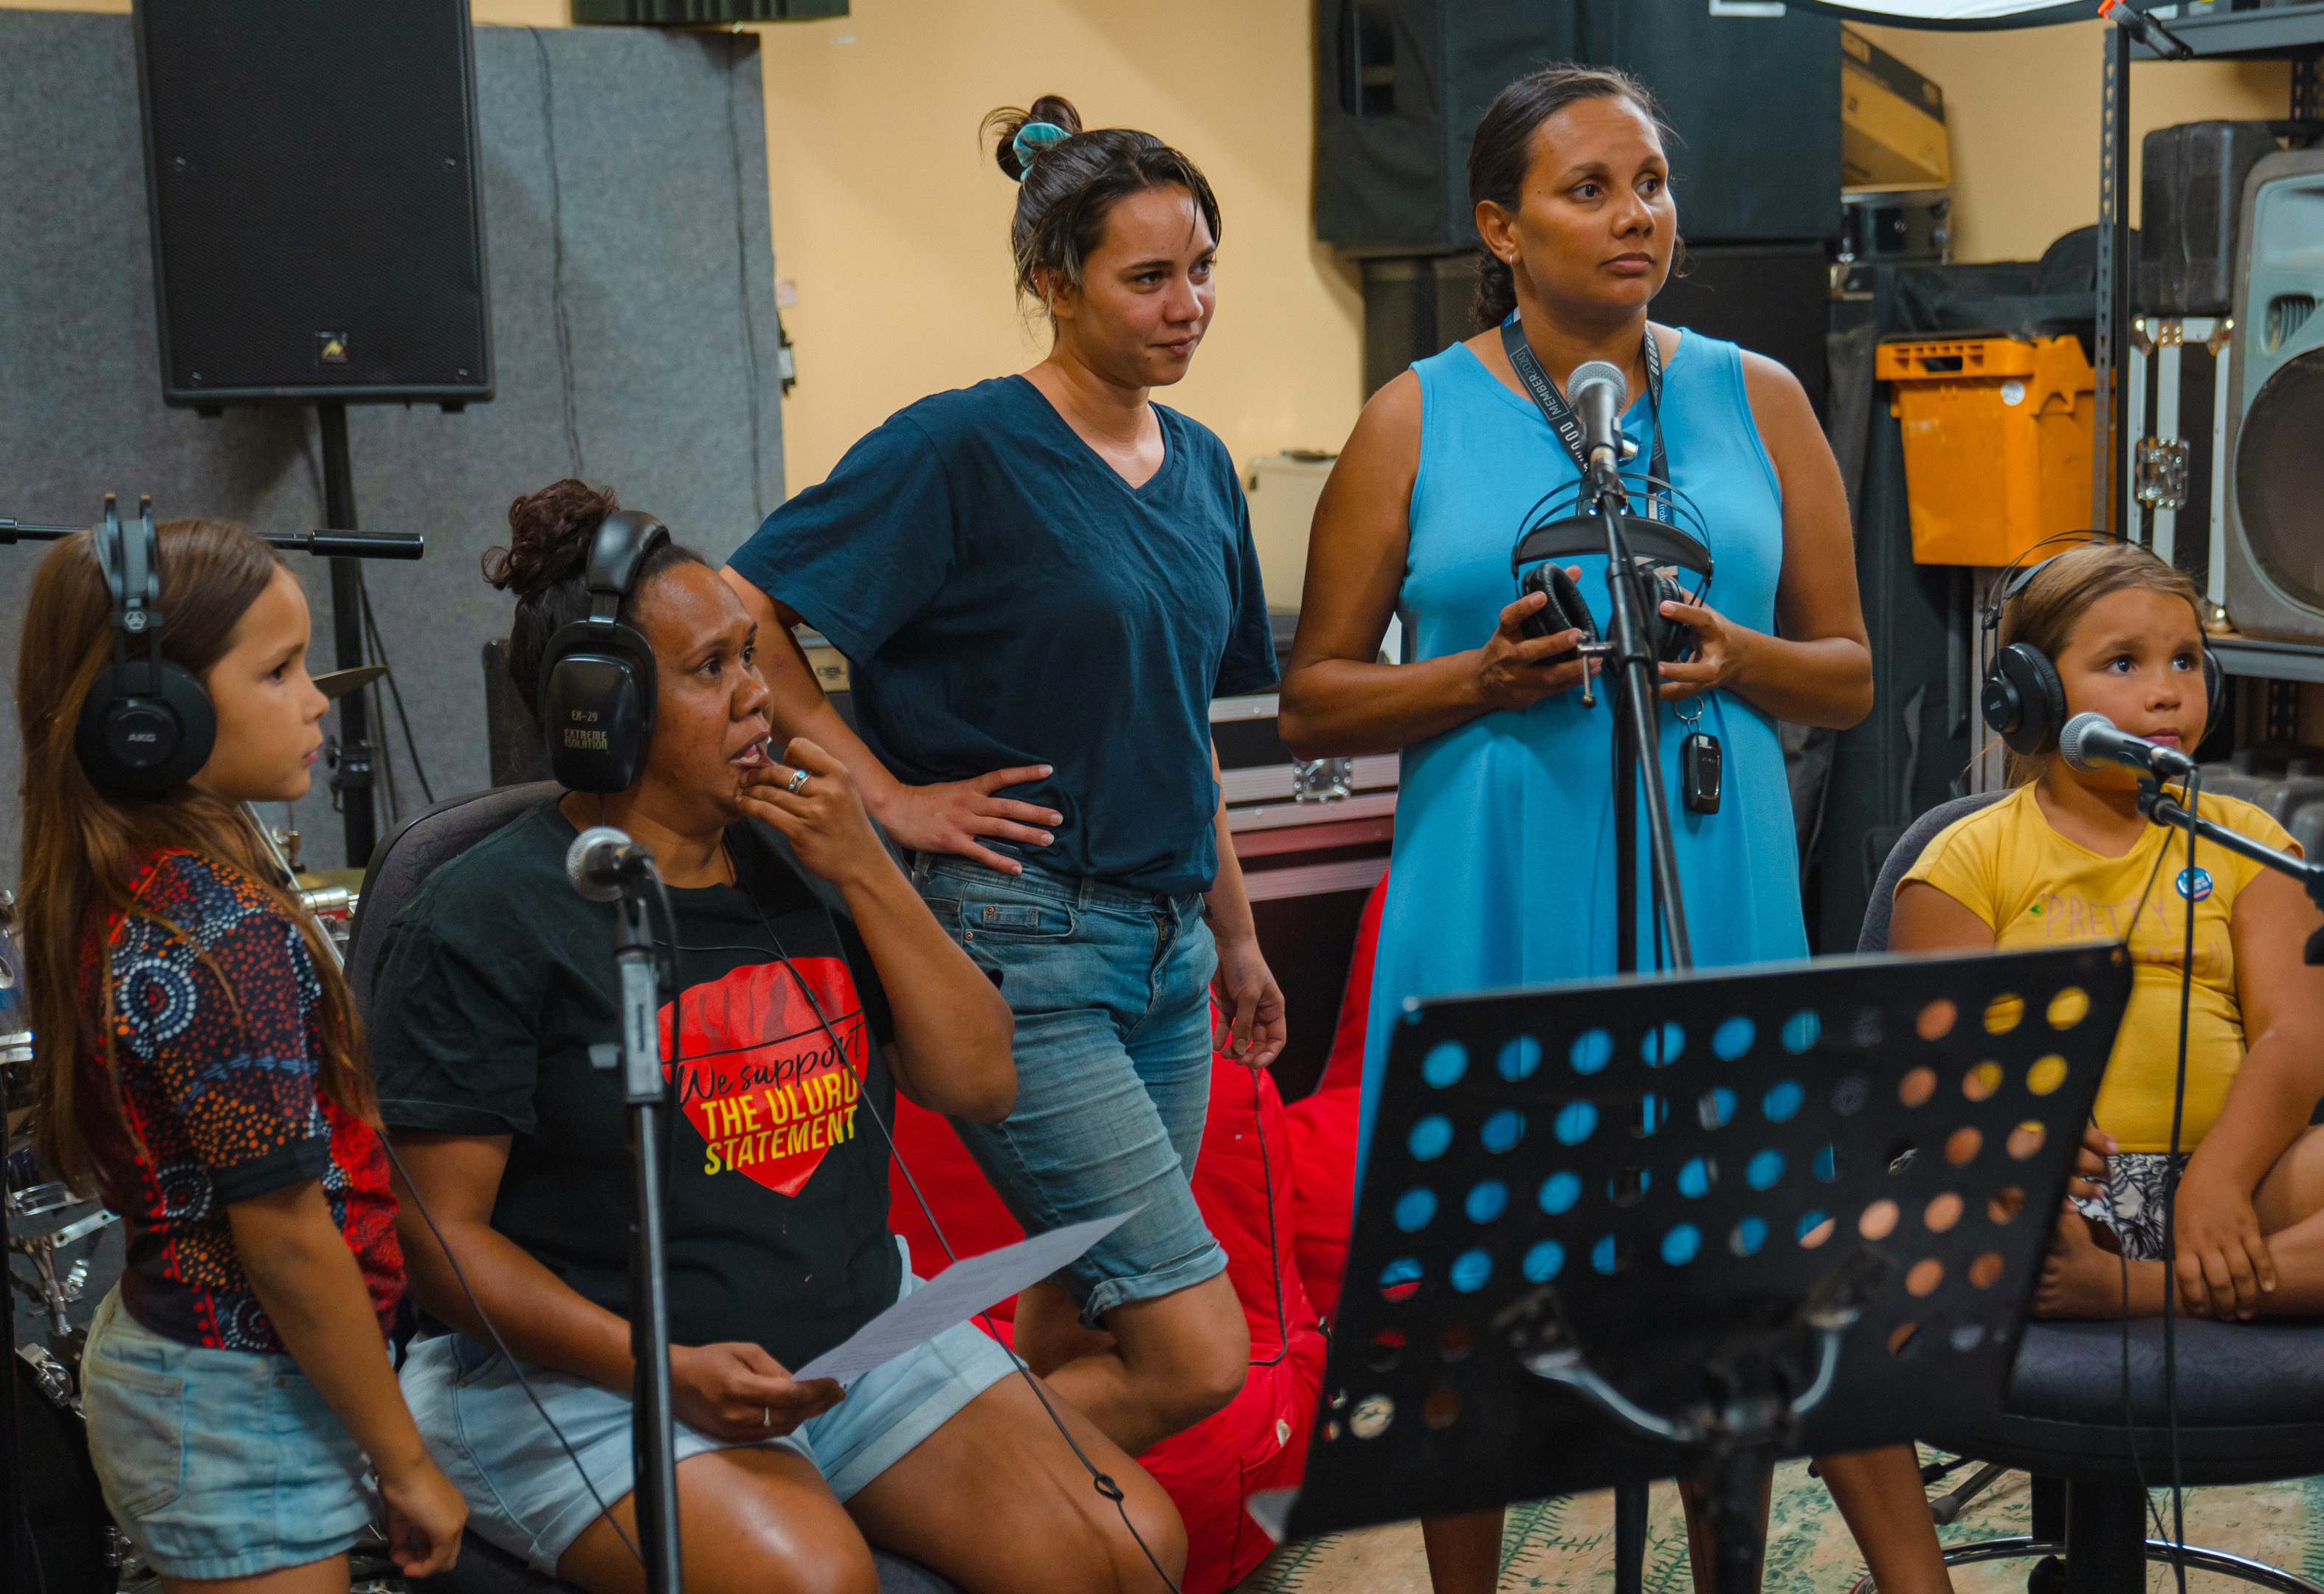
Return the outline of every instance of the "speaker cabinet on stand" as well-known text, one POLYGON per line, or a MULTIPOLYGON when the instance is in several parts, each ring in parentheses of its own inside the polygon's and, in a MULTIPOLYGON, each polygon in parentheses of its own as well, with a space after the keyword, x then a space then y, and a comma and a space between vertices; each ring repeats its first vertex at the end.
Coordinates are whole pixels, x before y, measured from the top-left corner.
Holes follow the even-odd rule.
MULTIPOLYGON (((134 23, 164 402, 214 416, 230 404, 312 404, 318 417, 327 523, 342 530, 357 527, 346 413, 349 402, 435 402, 449 412, 493 397, 470 16, 465 0, 412 0, 391 7, 331 0, 285 7, 260 0, 135 0, 134 23)), ((360 692, 341 696, 334 794, 344 817, 347 865, 361 867, 375 842, 369 705, 360 692)), ((356 560, 331 561, 335 663, 343 670, 365 663, 364 580, 356 560)))

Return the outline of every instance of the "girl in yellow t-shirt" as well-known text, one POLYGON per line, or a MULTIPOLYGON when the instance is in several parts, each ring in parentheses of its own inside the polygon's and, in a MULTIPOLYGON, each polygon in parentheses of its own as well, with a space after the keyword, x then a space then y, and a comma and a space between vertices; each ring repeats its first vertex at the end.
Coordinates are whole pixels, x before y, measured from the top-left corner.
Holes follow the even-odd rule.
MULTIPOLYGON (((2018 948, 2092 939, 2126 940, 2135 967, 2132 996, 2099 1092, 2083 1157, 2036 1294, 2037 1315, 2110 1319, 2129 1313, 2159 1316, 2172 1271, 2181 1313, 2219 1319, 2324 1313, 2324 1132, 2307 1128, 2324 1089, 2324 971, 2303 964, 2303 944, 2324 919, 2292 880, 2215 845, 2196 844, 2190 871, 2186 833, 2153 825, 2136 812, 2137 778, 2125 770, 2075 771, 2055 751, 2012 760, 2013 792, 1939 833, 1897 886, 1889 943, 1896 952, 2018 948), (2189 898, 2196 912, 2173 1270, 2163 1248, 2189 898)), ((2203 737, 2207 709, 2198 592, 2185 576, 2143 548, 2107 542, 2077 548, 2042 567, 2001 614, 2000 643, 2027 642, 2055 664, 2069 714, 2095 710, 2128 733, 2190 750, 2203 737)), ((1898 1447, 1822 1460, 1821 1468, 1885 1594, 1935 1594, 1949 1586, 1911 1450, 1898 1447)), ((2285 852, 2297 846, 2264 811, 2229 797, 2200 797, 2202 816, 2285 852)))
MULTIPOLYGON (((2324 1137, 2306 1127, 2324 1089, 2324 972, 2302 963, 2304 942, 2323 921, 2297 883, 2221 847, 2196 843, 2191 871, 2185 832, 2153 825, 2136 811, 2136 777, 2125 769, 2073 770, 2055 751, 2017 763, 2010 796, 1940 832, 1898 886, 1889 943, 1897 951, 2015 948, 2087 939, 2126 939, 2134 963, 2133 992, 2097 1101, 2089 1145, 2107 1154, 2105 1182, 2062 1216, 2035 1302, 2042 1316, 2113 1318, 2123 1314, 2126 1256, 2132 1314, 2160 1314, 2166 1283, 2163 1235, 2190 897, 2195 917, 2176 1226, 2180 1310, 2221 1319, 2324 1313, 2324 1137)), ((2190 750, 2203 735, 2206 709, 2197 593, 2186 576, 2141 548, 2099 543, 2073 549, 2043 567, 2002 613, 2001 643, 2028 642, 2055 663, 2070 714, 2095 710, 2134 734, 2190 750)), ((2279 850, 2298 848, 2264 811, 2236 799, 2202 796, 2203 816, 2279 850)))

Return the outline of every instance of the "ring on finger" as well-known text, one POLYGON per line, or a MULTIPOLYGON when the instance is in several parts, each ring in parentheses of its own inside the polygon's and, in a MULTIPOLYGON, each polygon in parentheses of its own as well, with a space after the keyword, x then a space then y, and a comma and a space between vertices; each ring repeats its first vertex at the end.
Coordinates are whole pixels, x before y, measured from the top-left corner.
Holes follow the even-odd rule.
POLYGON ((803 768, 797 769, 785 788, 788 794, 796 796, 800 794, 809 779, 809 771, 803 768))
POLYGON ((762 1427, 771 1428, 771 1406, 762 1407, 762 1427))

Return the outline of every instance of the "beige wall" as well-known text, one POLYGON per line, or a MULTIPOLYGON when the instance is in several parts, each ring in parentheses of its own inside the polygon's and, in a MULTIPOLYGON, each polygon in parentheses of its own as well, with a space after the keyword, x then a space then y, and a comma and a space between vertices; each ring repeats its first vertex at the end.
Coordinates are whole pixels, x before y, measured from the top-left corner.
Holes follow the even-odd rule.
MULTIPOLYGON (((1863 27, 1873 41, 1939 83, 1945 94, 1954 181, 1953 257, 1963 262, 2036 258, 2055 236, 2097 220, 2104 23, 2092 22, 2005 32, 1942 32, 1863 27)), ((2289 68, 2284 62, 2135 62, 2131 69, 2132 172, 2126 197, 2136 223, 2138 141, 2151 128, 2195 120, 2282 118, 2289 115, 2289 68)))
POLYGON ((1223 215, 1217 317, 1187 380, 1162 397, 1218 431, 1237 458, 1292 447, 1337 448, 1360 408, 1360 299, 1352 275, 1311 240, 1313 71, 1309 5, 1302 0, 1188 0, 1160 13, 1111 0, 855 0, 851 18, 763 30, 773 221, 779 275, 797 283, 798 304, 783 313, 797 346, 798 385, 785 407, 785 453, 791 491, 820 481, 851 443, 897 409, 925 394, 1028 367, 1047 349, 1047 329, 1019 315, 1013 299, 1006 236, 1016 190, 974 136, 986 111, 1053 91, 1072 99, 1089 124, 1139 126, 1185 149, 1213 181, 1223 215))

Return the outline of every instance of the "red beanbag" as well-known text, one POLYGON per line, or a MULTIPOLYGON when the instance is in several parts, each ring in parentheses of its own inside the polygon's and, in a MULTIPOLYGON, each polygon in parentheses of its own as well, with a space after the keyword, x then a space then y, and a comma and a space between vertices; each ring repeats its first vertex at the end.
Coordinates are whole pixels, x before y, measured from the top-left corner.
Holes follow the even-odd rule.
POLYGON ((1324 1319, 1334 1314, 1352 1225, 1356 1150, 1365 1041, 1378 935, 1387 876, 1373 888, 1363 910, 1331 1055, 1316 1091, 1286 1110, 1294 1147, 1295 1192, 1293 1207, 1296 1265, 1310 1298, 1324 1319))
MULTIPOLYGON (((1220 1594, 1250 1572, 1272 1546, 1244 1510, 1251 1493, 1298 1482, 1324 1364, 1325 1344, 1294 1258, 1293 1191, 1296 1138, 1270 1075, 1215 1058, 1209 1112, 1192 1185, 1205 1221, 1229 1258, 1229 1273, 1249 1323, 1252 1363, 1244 1387, 1231 1405, 1139 1458, 1177 1504, 1190 1540, 1184 1594, 1220 1594)), ((895 1127, 899 1160, 891 1166, 890 1227, 909 1245, 915 1273, 925 1278, 942 1271, 949 1260, 904 1175, 907 1166, 956 1255, 974 1256, 1023 1237, 945 1119, 897 1099, 895 1127)), ((993 1310, 995 1319, 1011 1318, 1011 1302, 993 1310)))
POLYGON ((1252 1493, 1299 1482, 1324 1366, 1325 1342, 1292 1256, 1292 1154, 1286 1114, 1270 1074, 1233 1063, 1215 1058, 1205 1138, 1191 1184, 1208 1226, 1229 1257, 1228 1275, 1245 1310, 1252 1364, 1238 1398, 1199 1424, 1157 1445, 1139 1460, 1176 1502, 1188 1532, 1189 1559, 1183 1584, 1185 1594, 1216 1594, 1242 1580, 1273 1546, 1244 1509, 1252 1493))

